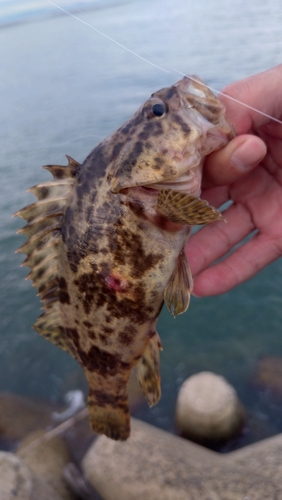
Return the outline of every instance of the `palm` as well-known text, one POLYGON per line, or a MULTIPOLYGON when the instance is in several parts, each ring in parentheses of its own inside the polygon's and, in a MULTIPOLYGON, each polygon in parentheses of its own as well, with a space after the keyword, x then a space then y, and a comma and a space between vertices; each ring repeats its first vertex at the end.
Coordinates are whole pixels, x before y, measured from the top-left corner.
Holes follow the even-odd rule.
MULTIPOLYGON (((251 172, 228 185, 202 190, 202 198, 207 200, 213 205, 218 207, 227 201, 232 199, 233 203, 225 212, 227 224, 219 222, 206 227, 190 239, 188 244, 187 253, 195 280, 194 291, 196 295, 213 295, 225 292, 253 275, 282 254, 282 125, 267 125, 267 133, 260 130, 259 134, 266 144, 268 149, 268 153, 262 162, 251 172), (253 236, 246 240, 223 260, 212 266, 216 260, 223 257, 249 235, 253 236)), ((216 152, 213 156, 216 160, 216 152)))

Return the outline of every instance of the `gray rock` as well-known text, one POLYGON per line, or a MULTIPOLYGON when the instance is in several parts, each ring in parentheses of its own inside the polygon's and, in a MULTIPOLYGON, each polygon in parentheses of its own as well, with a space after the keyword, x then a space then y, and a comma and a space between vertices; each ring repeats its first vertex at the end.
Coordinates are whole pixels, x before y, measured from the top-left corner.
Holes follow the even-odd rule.
MULTIPOLYGON (((271 447, 271 452, 267 445, 265 452, 261 449, 255 455, 256 459, 253 465, 249 465, 252 455, 252 446, 249 446, 249 454, 240 456, 239 452, 228 455, 221 455, 137 420, 132 418, 132 435, 126 442, 116 442, 102 436, 92 445, 85 457, 82 464, 84 474, 89 482, 105 500, 182 500, 282 500, 282 488, 279 464, 275 467, 275 461, 271 461, 272 475, 263 469, 269 457, 275 455, 272 447, 276 447, 275 442, 271 447)), ((282 436, 279 442, 279 451, 282 445, 282 436)))
POLYGON ((32 471, 36 477, 43 480, 51 486, 57 493, 61 499, 68 500, 72 500, 74 496, 66 482, 63 476, 63 470, 66 464, 70 462, 70 456, 66 445, 63 439, 59 435, 48 440, 44 439, 45 433, 42 431, 37 431, 27 436, 18 449, 17 454, 32 471))
POLYGON ((23 396, 6 392, 0 392, 0 437, 13 441, 16 441, 21 439, 31 432, 40 429, 44 429, 48 427, 52 424, 52 420, 51 416, 53 411, 59 409, 58 405, 53 405, 40 400, 33 399, 23 396))
POLYGON ((48 484, 34 476, 28 467, 23 463, 21 459, 12 453, 0 452, 0 500, 63 500, 48 484))
POLYGON ((253 381, 255 385, 265 389, 269 390, 277 396, 275 397, 282 397, 282 357, 276 356, 263 356, 258 362, 255 371, 253 381))
POLYGON ((229 439, 239 432, 243 425, 244 419, 244 412, 241 404, 238 399, 235 389, 222 377, 210 372, 202 372, 189 377, 181 386, 178 396, 176 408, 176 423, 179 430, 180 434, 197 442, 203 443, 207 441, 213 441, 217 442, 229 439))
MULTIPOLYGON (((131 419, 131 437, 125 442, 116 442, 103 436, 99 437, 86 455, 82 463, 82 468, 88 482, 93 485, 104 500, 133 500, 154 500, 186 500, 194 498, 204 500, 206 487, 200 484, 192 478, 189 484, 189 494, 186 490, 186 484, 181 480, 181 476, 186 474, 186 463, 182 459, 187 453, 187 442, 181 439, 135 419, 131 419)), ((191 448, 195 470, 196 476, 201 474, 202 467, 206 466, 213 457, 217 460, 217 455, 191 443, 191 448)))

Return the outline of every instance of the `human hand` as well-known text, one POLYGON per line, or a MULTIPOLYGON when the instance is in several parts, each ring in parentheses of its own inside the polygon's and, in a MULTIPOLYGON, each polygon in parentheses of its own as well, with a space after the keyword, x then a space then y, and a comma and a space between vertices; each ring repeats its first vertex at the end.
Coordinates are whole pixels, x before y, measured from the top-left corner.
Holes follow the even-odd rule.
MULTIPOLYGON (((194 292, 196 296, 216 295, 227 291, 256 274, 260 270, 282 254, 282 125, 221 95, 220 99, 226 107, 227 120, 233 124, 237 136, 224 148, 208 156, 205 162, 201 197, 217 208, 230 199, 234 203, 223 213, 228 223, 218 222, 205 227, 189 239, 186 251, 194 278, 194 292), (231 249, 249 235, 253 236, 232 253, 226 256, 231 249), (225 257, 221 262, 215 264, 215 260, 225 257)), ((279 120, 282 120, 282 64, 269 70, 228 86, 222 91, 226 96, 230 96, 279 120)))

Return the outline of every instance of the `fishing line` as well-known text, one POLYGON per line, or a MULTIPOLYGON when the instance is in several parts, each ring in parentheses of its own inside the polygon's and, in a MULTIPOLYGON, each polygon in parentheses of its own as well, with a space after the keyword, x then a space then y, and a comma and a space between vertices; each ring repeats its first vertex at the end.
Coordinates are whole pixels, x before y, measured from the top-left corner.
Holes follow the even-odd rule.
MULTIPOLYGON (((47 0, 49 3, 61 10, 68 15, 73 18, 79 21, 83 24, 89 27, 99 34, 111 41, 117 45, 130 53, 148 64, 149 64, 162 71, 167 73, 171 73, 170 72, 148 60, 131 50, 112 38, 85 21, 84 21, 70 12, 61 7, 54 3, 50 0, 47 0)), ((84 12, 76 8, 76 10, 77 10, 82 13, 84 12)))
MULTIPOLYGON (((206 87, 212 91, 229 99, 247 108, 260 114, 261 115, 271 119, 272 120, 282 125, 282 121, 265 113, 260 110, 257 109, 238 100, 237 99, 225 94, 222 92, 217 90, 212 87, 205 84, 206 83, 201 82, 202 85, 206 87)), ((189 75, 187 75, 175 69, 172 70, 182 76, 188 76, 191 80, 197 82, 195 83, 199 83, 198 81, 189 75)))
MULTIPOLYGON (((50 4, 62 11, 66 14, 87 26, 99 34, 117 45, 128 52, 141 60, 146 63, 168 74, 174 72, 183 76, 187 76, 193 81, 199 84, 199 82, 192 77, 175 69, 171 68, 167 70, 159 66, 138 54, 109 36, 99 30, 89 23, 81 19, 57 4, 50 0, 47 0, 50 4)), ((218 94, 223 96, 265 117, 282 125, 282 121, 259 110, 245 103, 223 93, 202 82, 201 83, 203 86, 218 94)), ((75 9, 83 14, 85 13, 79 9, 75 9)))

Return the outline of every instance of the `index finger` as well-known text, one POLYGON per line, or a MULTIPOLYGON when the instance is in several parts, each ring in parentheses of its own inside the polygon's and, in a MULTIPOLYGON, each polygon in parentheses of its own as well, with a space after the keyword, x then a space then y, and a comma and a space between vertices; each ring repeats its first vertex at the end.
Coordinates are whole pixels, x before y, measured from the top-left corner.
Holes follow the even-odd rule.
POLYGON ((219 95, 219 99, 223 102, 226 108, 226 115, 229 122, 232 123, 237 134, 244 134, 254 132, 260 127, 270 122, 272 117, 280 120, 282 116, 282 94, 281 90, 282 64, 258 74, 247 78, 238 82, 233 83, 225 87, 219 95))

